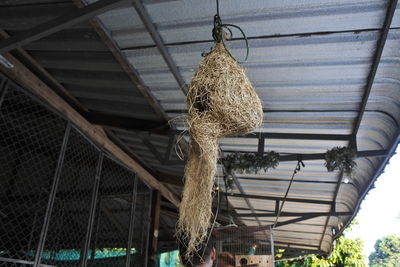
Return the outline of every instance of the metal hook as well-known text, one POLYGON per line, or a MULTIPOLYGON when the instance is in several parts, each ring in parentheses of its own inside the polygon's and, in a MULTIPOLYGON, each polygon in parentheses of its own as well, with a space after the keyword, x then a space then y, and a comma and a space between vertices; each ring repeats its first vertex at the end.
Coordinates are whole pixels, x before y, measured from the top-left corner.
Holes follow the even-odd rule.
MULTIPOLYGON (((232 58, 239 63, 242 63, 248 59, 249 51, 248 39, 244 32, 239 26, 232 24, 223 24, 221 19, 219 15, 219 2, 220 1, 216 0, 217 8, 217 14, 214 15, 214 26, 212 30, 212 36, 215 42, 222 42, 223 45, 226 50, 230 56, 232 58), (227 48, 225 44, 224 37, 225 32, 224 29, 226 29, 229 33, 229 39, 232 39, 233 34, 231 29, 229 28, 232 27, 238 29, 241 33, 242 34, 246 44, 246 56, 243 62, 240 62, 235 59, 232 55, 227 48)), ((203 57, 207 56, 210 52, 203 52, 202 55, 203 57)))

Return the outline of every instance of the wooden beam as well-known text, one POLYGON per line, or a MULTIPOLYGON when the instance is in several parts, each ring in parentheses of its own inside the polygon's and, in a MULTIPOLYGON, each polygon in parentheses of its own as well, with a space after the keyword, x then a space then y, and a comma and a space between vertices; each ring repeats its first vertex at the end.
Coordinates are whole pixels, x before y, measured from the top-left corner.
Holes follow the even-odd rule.
MULTIPOLYGON (((145 85, 140 76, 133 66, 130 64, 125 56, 121 51, 120 47, 114 40, 111 35, 110 31, 106 29, 104 25, 98 19, 94 18, 89 21, 93 28, 113 55, 116 61, 117 61, 133 83, 147 101, 147 102, 154 110, 161 120, 165 121, 169 120, 168 116, 162 107, 160 103, 152 93, 150 89, 145 85)), ((72 0, 77 7, 82 8, 85 6, 81 0, 72 0)))
POLYGON ((120 6, 128 4, 132 0, 101 0, 99 1, 65 15, 44 23, 26 31, 20 34, 9 38, 0 42, 0 53, 3 53, 25 45, 30 43, 62 30, 66 28, 87 20, 95 16, 120 6))
POLYGON ((179 206, 180 200, 175 197, 174 193, 169 190, 152 175, 128 155, 109 139, 107 137, 104 132, 91 124, 61 98, 20 62, 14 57, 8 53, 3 56, 15 67, 11 68, 6 68, 0 64, 0 70, 12 79, 27 89, 47 103, 55 110, 59 112, 64 117, 68 119, 78 128, 101 148, 112 154, 117 159, 137 173, 141 178, 144 181, 153 188, 160 191, 163 196, 177 206, 179 206))

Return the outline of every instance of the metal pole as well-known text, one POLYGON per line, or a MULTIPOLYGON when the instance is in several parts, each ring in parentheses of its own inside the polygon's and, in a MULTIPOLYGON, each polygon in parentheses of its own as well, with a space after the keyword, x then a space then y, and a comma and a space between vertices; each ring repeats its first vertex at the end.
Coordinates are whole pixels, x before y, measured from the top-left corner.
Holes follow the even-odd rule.
POLYGON ((89 219, 86 234, 85 240, 84 247, 81 260, 81 265, 82 267, 86 267, 87 265, 87 256, 91 238, 95 215, 98 193, 100 182, 101 174, 103 159, 103 152, 100 152, 100 153, 97 165, 95 180, 93 187, 93 190, 91 203, 89 219))
POLYGON ((66 208, 66 204, 65 201, 62 201, 60 205, 61 213, 57 228, 57 237, 55 241, 54 242, 54 248, 52 252, 54 256, 52 259, 54 262, 56 259, 56 252, 60 249, 61 237, 63 231, 64 219, 65 212, 66 208))
POLYGON ((271 225, 270 225, 269 229, 270 235, 271 251, 271 257, 272 265, 273 267, 275 266, 274 255, 275 251, 274 250, 274 244, 273 233, 273 229, 271 225))
MULTIPOLYGON (((146 242, 145 246, 146 250, 145 255, 144 267, 147 267, 148 263, 148 250, 149 244, 150 227, 150 223, 147 223, 147 231, 144 233, 147 233, 146 238, 146 242)), ((149 205, 147 217, 147 221, 150 222, 151 218, 151 208, 152 190, 150 190, 149 197, 149 205)))
POLYGON ((0 109, 3 102, 4 98, 8 88, 9 81, 7 80, 5 80, 5 82, 4 80, 0 86, 0 109))
POLYGON ((151 203, 152 203, 151 214, 151 226, 149 240, 148 255, 150 255, 150 261, 152 261, 151 266, 155 266, 156 260, 157 248, 159 232, 160 220, 161 195, 159 190, 155 190, 157 191, 153 191, 151 203))
POLYGON ((30 236, 27 248, 27 251, 30 251, 31 249, 32 242, 35 228, 38 215, 38 210, 36 210, 35 213, 32 226, 32 229, 30 233, 30 236))
POLYGON ((138 177, 137 179, 136 175, 135 173, 134 186, 132 193, 131 202, 132 200, 131 207, 129 224, 129 228, 128 241, 126 255, 126 262, 125 266, 128 267, 130 267, 131 263, 130 264, 131 258, 131 252, 133 237, 134 228, 135 212, 136 207, 137 183, 138 177))
POLYGON ((63 165, 64 159, 65 154, 68 142, 71 126, 68 122, 65 132, 60 152, 54 176, 52 187, 50 193, 43 224, 38 245, 35 256, 34 267, 38 267, 40 264, 43 250, 50 222, 52 210, 53 208, 57 190, 61 174, 61 170, 63 165))
POLYGON ((101 202, 102 204, 101 198, 98 204, 97 212, 96 225, 96 230, 94 234, 94 240, 91 253, 91 262, 90 266, 94 266, 95 256, 96 249, 97 245, 97 237, 100 225, 101 211, 101 202))

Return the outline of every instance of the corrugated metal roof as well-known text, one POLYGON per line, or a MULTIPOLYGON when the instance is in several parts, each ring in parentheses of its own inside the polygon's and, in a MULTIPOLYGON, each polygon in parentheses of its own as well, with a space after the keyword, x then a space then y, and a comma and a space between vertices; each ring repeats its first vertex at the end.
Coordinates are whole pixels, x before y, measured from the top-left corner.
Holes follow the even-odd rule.
MULTIPOLYGON (((257 131, 280 133, 351 134, 356 119, 387 8, 387 1, 221 1, 221 16, 224 22, 240 25, 249 38, 250 56, 247 62, 243 64, 262 101, 265 114, 263 126, 257 131)), ((146 5, 147 10, 184 80, 188 84, 201 58, 201 53, 212 48, 211 36, 212 20, 215 10, 215 1, 192 1, 160 2, 146 5)), ((128 60, 136 69, 170 116, 175 117, 185 113, 184 96, 133 7, 113 10, 99 17, 122 49, 128 60)), ((400 33, 400 17, 396 14, 393 21, 357 139, 358 150, 387 149, 398 127, 400 111, 400 98, 398 82, 398 60, 400 33)), ((333 229, 339 230, 342 224, 348 220, 348 217, 331 217, 325 230, 326 217, 320 217, 284 226, 275 230, 275 240, 279 246, 301 244, 297 247, 329 252, 332 245, 333 229)), ((288 196, 294 198, 333 200, 339 173, 327 173, 324 161, 309 161, 296 177, 288 196)), ((282 162, 276 169, 255 175, 236 175, 246 194, 273 196, 284 196, 296 162, 282 162)), ((368 185, 381 158, 357 158, 358 167, 356 176, 347 184, 341 184, 336 203, 336 211, 353 211, 361 193, 368 185)), ((344 141, 289 140, 266 139, 265 149, 286 153, 322 153, 335 146, 344 146, 349 143, 344 141)), ((232 151, 257 151, 258 139, 224 138, 221 142, 221 149, 232 151)), ((285 202, 283 212, 330 212, 331 206, 306 203, 285 202)), ((250 199, 255 210, 275 210, 275 201, 250 199)), ((231 52, 240 59, 244 54, 244 41, 230 41, 231 52)), ((237 212, 250 212, 243 198, 230 197, 231 204, 238 208, 237 212)), ((258 225, 254 218, 241 218, 249 225, 258 225)), ((258 218, 263 223, 272 224, 276 218, 258 218)), ((294 219, 286 216, 278 221, 294 219)))
MULTIPOLYGON (((351 134, 357 117, 389 1, 312 0, 308 1, 220 0, 222 22, 238 24, 249 37, 250 55, 244 66, 263 103, 264 121, 258 132, 282 133, 351 134)), ((30 53, 76 97, 91 110, 139 118, 155 119, 156 115, 124 74, 111 55, 88 24, 81 24, 26 46, 30 53)), ((121 49, 128 60, 171 118, 186 114, 186 108, 182 91, 133 6, 108 11, 98 17, 121 49)), ((216 11, 215 0, 145 1, 145 7, 184 80, 188 84, 202 58, 201 53, 210 49, 213 44, 211 36, 212 20, 216 11)), ((388 149, 399 128, 400 112, 399 75, 400 15, 397 11, 394 16, 380 63, 357 137, 358 151, 388 149)), ((351 216, 325 216, 297 222, 276 228, 274 238, 278 247, 288 247, 323 252, 331 251, 334 236, 348 221, 351 216)), ((306 166, 296 176, 288 198, 334 201, 339 172, 327 173, 323 160, 305 161, 306 166)), ((37 23, 47 21, 69 10, 72 4, 41 1, 41 5, 1 8, 0 25, 14 34, 37 23)), ((335 206, 336 212, 354 212, 385 157, 357 158, 357 172, 349 182, 340 184, 335 206)), ((277 169, 255 174, 236 174, 245 194, 258 196, 283 197, 297 162, 281 162, 277 169)), ((136 132, 119 129, 112 130, 130 149, 136 152, 153 168, 164 173, 182 175, 183 167, 167 165, 161 162, 142 141, 148 138, 161 156, 168 150, 169 137, 158 135, 144 136, 136 132)), ((282 154, 321 153, 335 146, 346 146, 348 141, 266 139, 265 150, 274 150, 282 154)), ((257 138, 221 138, 221 149, 227 151, 255 152, 258 148, 257 138)), ((330 212, 332 206, 328 204, 286 202, 282 212, 330 212)), ((276 200, 248 199, 256 213, 275 211, 276 200)), ((244 198, 231 196, 229 200, 237 213, 250 213, 249 208, 244 198)), ((245 54, 243 39, 229 42, 231 53, 240 60, 245 54)), ((242 221, 248 225, 259 225, 255 217, 242 217, 242 221)), ((258 217, 262 224, 272 224, 275 217, 258 217)), ((186 127, 177 119, 174 124, 181 130, 186 127)), ((280 217, 280 223, 297 217, 280 217)), ((178 193, 182 187, 174 186, 178 193)), ((236 188, 233 193, 242 193, 236 188)))

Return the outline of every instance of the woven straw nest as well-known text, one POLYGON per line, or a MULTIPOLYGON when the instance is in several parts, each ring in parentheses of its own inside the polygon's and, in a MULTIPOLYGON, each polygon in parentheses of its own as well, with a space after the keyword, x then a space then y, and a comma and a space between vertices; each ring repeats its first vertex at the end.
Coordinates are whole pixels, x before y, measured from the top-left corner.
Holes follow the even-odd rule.
POLYGON ((196 252, 199 245, 206 240, 210 229, 212 218, 212 208, 213 188, 218 156, 218 139, 224 136, 243 135, 253 130, 261 125, 263 118, 262 106, 260 100, 251 84, 247 78, 244 70, 230 55, 222 43, 216 43, 216 45, 200 64, 189 86, 186 102, 188 107, 188 117, 187 122, 191 139, 191 147, 188 161, 185 168, 185 184, 182 201, 180 207, 180 215, 177 230, 178 238, 186 240, 187 248, 187 258, 196 252))

